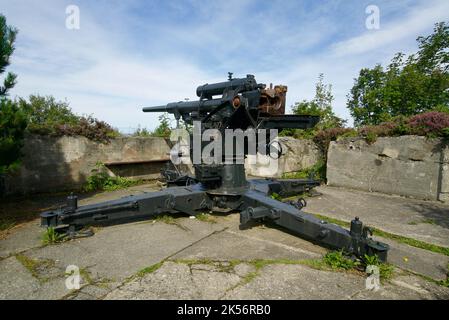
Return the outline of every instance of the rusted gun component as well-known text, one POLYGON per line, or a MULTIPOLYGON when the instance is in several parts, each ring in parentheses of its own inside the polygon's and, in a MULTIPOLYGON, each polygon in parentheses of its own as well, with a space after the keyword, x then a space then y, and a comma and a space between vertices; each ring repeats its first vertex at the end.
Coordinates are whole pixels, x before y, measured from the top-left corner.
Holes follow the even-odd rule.
POLYGON ((274 86, 270 83, 270 87, 262 90, 260 98, 259 109, 262 113, 265 113, 271 115, 283 115, 285 112, 287 86, 279 85, 274 86))

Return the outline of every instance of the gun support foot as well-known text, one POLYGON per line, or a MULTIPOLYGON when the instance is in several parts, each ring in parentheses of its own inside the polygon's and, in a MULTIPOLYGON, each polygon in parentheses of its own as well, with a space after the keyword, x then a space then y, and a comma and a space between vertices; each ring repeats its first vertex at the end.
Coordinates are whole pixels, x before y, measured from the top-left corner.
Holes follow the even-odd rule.
POLYGON ((190 187, 174 187, 157 192, 146 193, 91 205, 77 207, 73 194, 69 197, 66 206, 57 210, 45 212, 41 214, 41 226, 46 227, 58 227, 69 226, 68 234, 75 232, 78 226, 84 226, 102 224, 113 224, 139 220, 156 216, 161 214, 179 212, 191 215, 195 215, 201 210, 211 209, 211 206, 209 198, 204 191, 197 189, 194 186, 190 187))
POLYGON ((266 196, 260 192, 250 190, 244 196, 244 200, 246 207, 241 212, 241 217, 240 221, 243 226, 251 221, 262 219, 266 219, 277 225, 289 230, 301 237, 312 241, 333 249, 342 250, 349 254, 352 254, 362 259, 365 254, 370 255, 377 255, 380 261, 386 261, 389 248, 387 244, 376 241, 370 238, 370 229, 363 226, 362 222, 357 219, 353 220, 350 231, 334 224, 328 223, 319 219, 312 215, 304 213, 292 205, 278 201, 266 196))

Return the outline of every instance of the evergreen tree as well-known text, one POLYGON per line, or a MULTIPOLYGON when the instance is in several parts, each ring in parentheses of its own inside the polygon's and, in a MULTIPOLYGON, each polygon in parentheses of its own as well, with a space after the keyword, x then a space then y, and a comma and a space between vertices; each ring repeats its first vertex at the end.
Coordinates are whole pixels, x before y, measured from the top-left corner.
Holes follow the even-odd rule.
MULTIPOLYGON (((8 91, 15 85, 17 76, 15 74, 8 72, 5 77, 1 86, 0 84, 0 175, 16 167, 19 163, 20 155, 20 151, 23 145, 23 138, 25 129, 27 125, 26 116, 20 109, 15 102, 8 99, 8 91)), ((14 44, 18 30, 7 25, 5 17, 0 14, 0 76, 3 74, 10 63, 10 58, 14 50, 14 44)))

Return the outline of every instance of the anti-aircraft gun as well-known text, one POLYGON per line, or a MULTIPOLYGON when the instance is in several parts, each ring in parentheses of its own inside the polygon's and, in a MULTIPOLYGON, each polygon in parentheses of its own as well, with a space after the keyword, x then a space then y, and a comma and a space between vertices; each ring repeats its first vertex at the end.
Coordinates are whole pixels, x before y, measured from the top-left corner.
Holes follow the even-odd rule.
MULTIPOLYGON (((263 84, 257 83, 253 75, 248 75, 244 78, 234 78, 230 72, 227 81, 199 86, 196 91, 199 100, 175 102, 160 106, 142 108, 144 112, 169 112, 178 120, 182 119, 187 125, 193 125, 193 131, 189 136, 188 156, 193 162, 195 177, 183 176, 176 172, 171 178, 172 186, 161 191, 142 194, 96 204, 78 207, 76 196, 69 196, 65 207, 41 214, 41 226, 66 228, 69 235, 75 235, 77 231, 84 226, 102 223, 117 223, 157 216, 162 214, 181 213, 194 216, 205 211, 240 211, 240 227, 245 228, 255 223, 264 221, 282 227, 299 236, 333 249, 341 249, 354 256, 375 255, 382 261, 386 261, 389 248, 387 244, 373 240, 371 229, 365 226, 357 217, 353 220, 349 231, 336 225, 328 223, 301 211, 306 202, 302 199, 297 202, 284 202, 277 200, 275 195, 286 196, 302 193, 318 185, 319 181, 308 179, 246 179, 244 160, 246 156, 257 156, 258 151, 275 162, 283 153, 282 145, 272 133, 267 137, 265 130, 280 130, 288 128, 305 129, 314 127, 320 119, 316 116, 304 115, 285 115, 285 100, 287 87, 283 86, 267 87, 263 84), (237 144, 235 132, 243 134, 243 138, 237 144), (226 138, 229 134, 234 134, 229 145, 226 138), (216 147, 211 149, 211 143, 216 147)), ((180 151, 178 156, 187 156, 180 151)))

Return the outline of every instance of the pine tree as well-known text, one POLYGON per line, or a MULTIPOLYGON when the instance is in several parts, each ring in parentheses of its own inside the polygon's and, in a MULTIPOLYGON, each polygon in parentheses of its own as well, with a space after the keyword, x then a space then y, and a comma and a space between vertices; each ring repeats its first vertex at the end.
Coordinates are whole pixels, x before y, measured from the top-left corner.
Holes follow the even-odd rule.
MULTIPOLYGON (((8 72, 3 81, 3 85, 0 85, 0 175, 15 168, 19 163, 23 142, 24 132, 27 125, 26 117, 16 103, 8 99, 8 92, 16 83, 17 76, 15 74, 8 72)), ((0 76, 3 74, 10 63, 10 58, 15 49, 14 44, 18 30, 17 29, 7 25, 5 17, 0 14, 0 76)))
MULTIPOLYGON (((10 65, 10 58, 15 49, 14 44, 18 31, 17 29, 7 25, 6 20, 4 16, 0 14, 0 75, 4 73, 6 68, 10 65)), ((10 72, 8 72, 3 82, 3 86, 0 86, 0 100, 6 97, 9 89, 10 89, 16 84, 16 80, 17 76, 10 72)))

